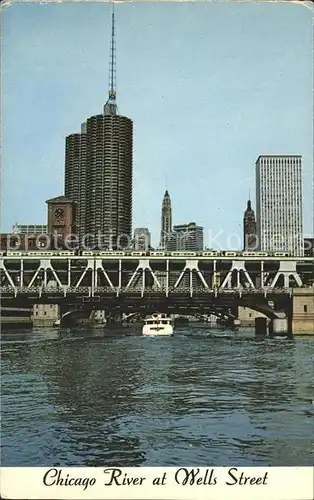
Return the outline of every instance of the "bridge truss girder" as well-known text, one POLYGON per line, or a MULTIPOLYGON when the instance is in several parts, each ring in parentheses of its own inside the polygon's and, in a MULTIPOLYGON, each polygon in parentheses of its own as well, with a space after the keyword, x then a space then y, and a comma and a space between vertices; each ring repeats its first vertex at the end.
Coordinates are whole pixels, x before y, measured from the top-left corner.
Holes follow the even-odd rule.
POLYGON ((250 260, 236 259, 228 261, 220 259, 199 260, 195 259, 165 259, 153 260, 148 258, 132 259, 71 258, 45 258, 37 259, 25 257, 21 258, 0 258, 1 287, 10 287, 15 291, 32 288, 38 286, 43 289, 56 288, 66 293, 70 290, 77 290, 81 287, 90 287, 92 295, 98 288, 105 288, 114 292, 118 295, 123 292, 139 291, 143 297, 148 291, 153 290, 164 293, 166 297, 173 291, 178 291, 183 289, 192 296, 198 290, 208 291, 214 289, 221 290, 225 289, 252 290, 258 288, 272 289, 279 286, 290 287, 292 279, 294 286, 302 287, 302 279, 297 268, 298 260, 290 260, 266 262, 262 260, 250 260))

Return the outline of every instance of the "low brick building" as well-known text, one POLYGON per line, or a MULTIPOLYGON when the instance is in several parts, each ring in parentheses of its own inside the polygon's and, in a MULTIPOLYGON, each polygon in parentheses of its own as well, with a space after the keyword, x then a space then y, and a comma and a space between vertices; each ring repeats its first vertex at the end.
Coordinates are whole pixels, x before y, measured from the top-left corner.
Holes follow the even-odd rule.
POLYGON ((32 251, 39 250, 62 249, 74 246, 79 242, 75 242, 76 232, 75 220, 76 216, 76 210, 75 203, 64 196, 60 196, 46 201, 47 205, 47 225, 31 224, 14 224, 12 233, 4 233, 0 234, 0 249, 3 251, 13 250, 32 251), (73 246, 71 243, 73 236, 73 246))
POLYGON ((46 249, 50 247, 50 239, 47 234, 35 234, 19 233, 13 232, 15 233, 0 233, 0 248, 2 251, 11 250, 42 250, 46 249))

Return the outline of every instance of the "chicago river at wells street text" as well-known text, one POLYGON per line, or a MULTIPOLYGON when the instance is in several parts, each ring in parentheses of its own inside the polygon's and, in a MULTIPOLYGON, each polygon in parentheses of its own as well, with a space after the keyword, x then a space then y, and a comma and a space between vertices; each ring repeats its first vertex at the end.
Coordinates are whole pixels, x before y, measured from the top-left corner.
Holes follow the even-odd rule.
POLYGON ((118 331, 52 329, 8 332, 2 334, 2 466, 9 466, 229 466, 299 466, 313 464, 314 414, 312 379, 314 337, 300 338, 291 341, 275 339, 257 340, 249 330, 243 329, 236 333, 226 329, 197 326, 177 328, 173 337, 144 338, 135 326, 118 331))

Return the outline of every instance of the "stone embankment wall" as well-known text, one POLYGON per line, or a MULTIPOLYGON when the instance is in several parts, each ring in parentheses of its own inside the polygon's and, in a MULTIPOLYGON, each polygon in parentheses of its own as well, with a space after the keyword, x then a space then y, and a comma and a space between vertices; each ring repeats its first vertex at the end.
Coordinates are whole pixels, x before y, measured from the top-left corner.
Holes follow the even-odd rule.
POLYGON ((314 335, 314 287, 310 287, 308 288, 297 288, 293 289, 293 306, 292 327, 292 331, 294 335, 314 335))
POLYGON ((34 327, 51 327, 58 318, 59 316, 59 306, 56 304, 35 304, 33 307, 33 314, 32 318, 34 327))

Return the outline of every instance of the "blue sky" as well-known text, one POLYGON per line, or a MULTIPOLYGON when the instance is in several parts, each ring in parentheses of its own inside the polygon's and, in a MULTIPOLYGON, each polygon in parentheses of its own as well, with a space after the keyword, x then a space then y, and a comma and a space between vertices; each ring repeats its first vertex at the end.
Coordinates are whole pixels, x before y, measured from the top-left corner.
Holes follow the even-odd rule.
MULTIPOLYGON (((161 204, 166 185, 171 195, 174 224, 195 221, 204 227, 205 244, 210 236, 220 232, 221 245, 229 233, 242 233, 242 217, 250 189, 255 207, 254 165, 259 154, 301 154, 303 158, 304 180, 304 233, 313 233, 313 141, 312 12, 304 6, 290 3, 216 3, 130 3, 116 5, 117 37, 117 88, 119 112, 134 121, 134 227, 149 227, 155 244, 159 237, 161 204)), ((63 193, 65 136, 80 130, 80 125, 87 117, 100 113, 107 98, 110 21, 111 7, 108 3, 84 3, 16 4, 3 8, 2 105, 2 231, 10 231, 13 223, 41 223, 46 221, 46 199, 63 193)))

